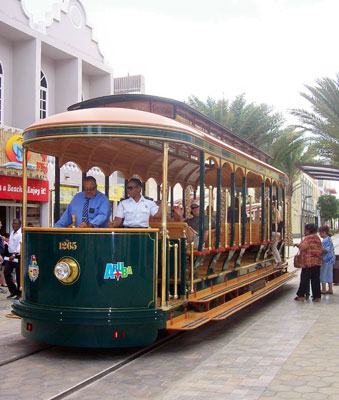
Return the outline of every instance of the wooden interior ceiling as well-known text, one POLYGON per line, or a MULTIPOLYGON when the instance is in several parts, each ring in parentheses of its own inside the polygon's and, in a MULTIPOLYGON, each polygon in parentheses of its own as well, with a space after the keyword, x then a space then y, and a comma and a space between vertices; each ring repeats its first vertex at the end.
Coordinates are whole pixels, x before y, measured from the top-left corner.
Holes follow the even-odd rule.
MULTIPOLYGON (((162 168, 163 154, 160 141, 159 148, 149 147, 138 141, 107 137, 103 140, 97 137, 92 138, 81 138, 47 139, 25 144, 27 149, 34 152, 51 155, 59 158, 59 165, 61 166, 68 162, 75 162, 84 173, 93 167, 99 167, 107 177, 115 171, 120 171, 127 179, 136 173, 145 183, 149 178, 153 178, 159 185, 162 181, 162 168)), ((181 157, 176 154, 169 153, 168 164, 168 181, 171 187, 178 183, 184 187, 191 185, 196 188, 199 183, 199 176, 200 168, 199 161, 181 157)))
POLYGON ((263 180, 262 176, 254 173, 252 172, 248 172, 247 177, 247 186, 248 188, 252 188, 261 187, 263 180))
MULTIPOLYGON (((99 137, 87 138, 47 139, 30 143, 26 146, 29 150, 39 153, 59 157, 59 165, 61 166, 68 162, 75 162, 82 171, 86 172, 93 167, 99 167, 107 177, 115 171, 121 172, 127 179, 136 173, 145 182, 151 177, 160 185, 162 181, 162 149, 161 142, 157 142, 157 148, 147 146, 143 143, 136 140, 130 140, 105 137, 103 141, 99 137)), ((197 188, 199 184, 200 168, 199 161, 179 156, 170 152, 168 160, 168 185, 173 186, 178 183, 183 187, 190 185, 197 188)), ((206 186, 217 186, 217 166, 206 164, 205 179, 206 186)), ((222 187, 231 188, 231 174, 232 170, 230 164, 225 164, 222 168, 222 187)), ((250 172, 247 177, 247 187, 259 187, 262 181, 261 176, 250 172)), ((236 169, 236 186, 241 186, 243 174, 242 169, 236 169)), ((183 145, 179 144, 170 144, 177 148, 179 154, 183 145)))

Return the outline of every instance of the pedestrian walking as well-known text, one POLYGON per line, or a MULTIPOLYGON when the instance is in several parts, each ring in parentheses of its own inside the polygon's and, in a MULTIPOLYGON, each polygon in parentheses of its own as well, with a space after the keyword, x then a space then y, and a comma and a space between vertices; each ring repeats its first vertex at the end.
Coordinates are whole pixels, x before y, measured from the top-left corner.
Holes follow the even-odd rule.
POLYGON ((320 275, 320 268, 322 264, 322 250, 323 250, 321 241, 317 233, 317 227, 313 224, 306 224, 304 232, 305 238, 298 244, 293 245, 298 247, 300 252, 301 266, 300 284, 297 293, 296 301, 305 301, 305 294, 310 282, 311 282, 313 300, 315 302, 321 302, 320 275))
POLYGON ((21 225, 21 221, 18 219, 14 219, 12 225, 13 230, 9 237, 8 248, 9 256, 5 258, 5 275, 6 283, 10 292, 9 296, 6 298, 14 298, 19 299, 21 294, 20 289, 20 262, 21 244, 22 238, 21 225), (16 276, 16 284, 14 283, 12 274, 15 269, 16 276))
POLYGON ((322 256, 323 260, 322 265, 320 269, 320 281, 322 286, 321 291, 322 294, 333 294, 333 268, 335 261, 335 255, 333 243, 329 232, 329 228, 327 225, 319 226, 319 233, 322 239, 323 239, 322 244, 323 249, 322 256), (328 286, 328 290, 326 290, 326 283, 328 286))

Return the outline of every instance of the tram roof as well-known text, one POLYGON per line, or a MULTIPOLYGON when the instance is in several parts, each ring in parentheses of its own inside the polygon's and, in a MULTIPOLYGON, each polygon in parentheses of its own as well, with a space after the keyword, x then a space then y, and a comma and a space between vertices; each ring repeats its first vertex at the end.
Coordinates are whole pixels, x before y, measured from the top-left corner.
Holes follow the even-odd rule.
POLYGON ((60 165, 70 161, 75 162, 84 172, 95 166, 100 167, 106 176, 115 171, 121 171, 127 178, 136 173, 144 180, 154 178, 157 182, 161 182, 162 157, 161 142, 166 141, 170 142, 169 165, 169 182, 173 184, 178 183, 196 186, 199 181, 200 164, 198 160, 200 150, 204 150, 217 161, 221 159, 225 161, 247 169, 259 175, 268 175, 279 181, 286 182, 286 177, 281 171, 233 147, 210 135, 195 128, 157 114, 133 109, 119 108, 88 108, 57 114, 46 118, 28 127, 23 133, 23 146, 31 151, 58 157, 60 165))
POLYGON ((256 158, 265 159, 266 162, 272 156, 254 145, 243 137, 238 133, 230 129, 204 114, 193 108, 187 104, 177 100, 153 95, 136 93, 129 93, 127 94, 118 94, 103 96, 85 100, 74 104, 68 107, 68 111, 86 108, 103 107, 129 108, 138 110, 147 111, 175 119, 175 115, 182 112, 185 119, 188 119, 187 123, 193 126, 202 124, 208 132, 214 128, 218 131, 223 133, 223 140, 232 146, 238 145, 247 153, 253 152, 256 158))

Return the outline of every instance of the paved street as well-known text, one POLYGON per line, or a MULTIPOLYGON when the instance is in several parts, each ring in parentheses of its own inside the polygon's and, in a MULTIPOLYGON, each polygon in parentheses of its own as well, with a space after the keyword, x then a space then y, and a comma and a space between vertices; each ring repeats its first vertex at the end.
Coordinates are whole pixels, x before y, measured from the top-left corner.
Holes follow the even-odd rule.
MULTIPOLYGON (((76 393, 68 398, 86 400, 118 398, 136 400, 154 399, 171 400, 177 399, 274 400, 286 399, 339 400, 339 348, 338 343, 339 321, 339 286, 334 286, 335 295, 324 295, 320 304, 309 301, 302 303, 293 301, 299 280, 298 276, 273 294, 224 321, 206 324, 199 331, 186 333, 160 348, 138 359, 76 393)), ((73 350, 67 356, 63 349, 58 356, 51 359, 38 353, 32 357, 33 363, 21 362, 11 373, 0 376, 2 394, 7 394, 6 399, 47 399, 56 389, 61 377, 54 376, 53 372, 61 370, 56 362, 62 361, 66 371, 68 362, 75 366, 73 350), (46 375, 40 384, 53 388, 35 398, 29 388, 30 384, 22 370, 35 365, 46 370, 46 375), (29 390, 25 393, 21 390, 26 384, 29 390), (17 370, 17 378, 13 376, 17 370)), ((3 318, 11 302, 0 296, 1 320, 0 324, 1 358, 16 347, 23 349, 28 344, 18 336, 19 321, 3 318), (4 344, 9 340, 10 346, 4 344)), ((84 351, 85 355, 80 359, 82 367, 71 377, 74 382, 79 378, 86 363, 93 365, 101 359, 102 352, 84 351)), ((110 351, 106 354, 104 366, 117 355, 110 351)), ((334 240, 339 254, 339 235, 334 240)), ((28 376, 34 377, 34 368, 28 376)))

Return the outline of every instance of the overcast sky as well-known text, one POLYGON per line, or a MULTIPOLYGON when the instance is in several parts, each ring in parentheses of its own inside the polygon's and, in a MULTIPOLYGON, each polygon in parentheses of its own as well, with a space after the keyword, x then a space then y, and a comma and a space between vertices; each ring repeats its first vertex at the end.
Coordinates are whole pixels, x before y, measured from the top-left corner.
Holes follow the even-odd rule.
MULTIPOLYGON (((146 79, 146 93, 172 98, 182 101, 193 93, 204 100, 208 97, 232 99, 238 94, 245 93, 247 101, 263 102, 273 106, 275 110, 283 112, 287 118, 287 109, 309 106, 299 93, 304 90, 304 84, 314 85, 316 79, 327 76, 333 78, 339 70, 338 31, 339 0, 135 0, 81 0, 107 63, 113 68, 115 77, 131 74, 143 74, 146 79)), ((27 5, 33 10, 34 4, 44 4, 37 7, 48 9, 53 0, 26 0, 27 5)))

